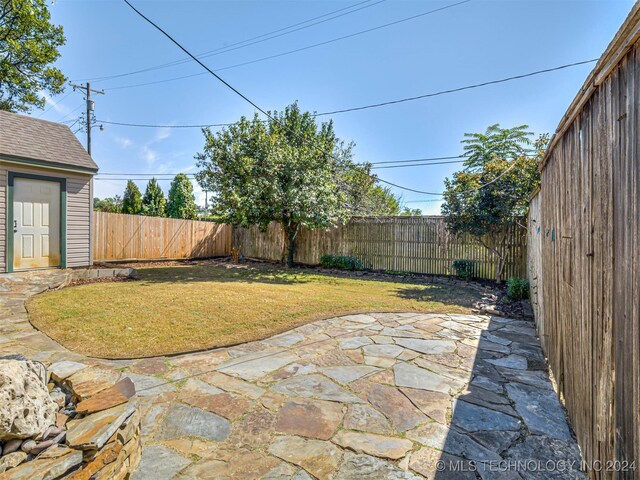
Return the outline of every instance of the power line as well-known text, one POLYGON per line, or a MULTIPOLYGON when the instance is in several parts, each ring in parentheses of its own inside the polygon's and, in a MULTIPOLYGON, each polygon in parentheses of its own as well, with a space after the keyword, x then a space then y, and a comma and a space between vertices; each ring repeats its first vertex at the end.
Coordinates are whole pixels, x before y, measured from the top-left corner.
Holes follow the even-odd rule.
MULTIPOLYGON (((451 159, 457 159, 466 158, 463 156, 449 156, 447 157, 435 157, 418 159, 404 160, 395 160, 376 162, 368 162, 358 165, 372 165, 372 168, 392 168, 394 167, 377 167, 374 165, 389 164, 398 164, 411 163, 417 165, 422 165, 426 166, 431 165, 436 165, 446 163, 463 163, 463 160, 458 160, 454 162, 439 162, 436 160, 451 159)), ((177 173, 138 173, 116 172, 100 172, 98 176, 131 176, 151 178, 173 177, 179 174, 177 173)), ((194 176, 197 174, 189 173, 184 174, 188 176, 194 176)), ((406 165, 397 165, 397 167, 403 167, 406 165)))
POLYGON ((450 160, 460 158, 465 158, 464 155, 454 155, 456 156, 444 157, 418 158, 411 160, 389 160, 382 162, 371 162, 371 165, 381 165, 387 163, 406 163, 425 162, 435 160, 450 160))
MULTIPOLYGON (((337 110, 317 113, 312 114, 316 117, 339 114, 356 111, 385 106, 439 96, 487 86, 539 75, 586 64, 595 62, 599 59, 591 59, 562 65, 532 72, 465 86, 421 95, 355 107, 337 110)), ((166 124, 162 125, 120 122, 114 122, 102 120, 97 120, 102 123, 120 126, 148 128, 198 128, 221 127, 233 125, 233 123, 192 124, 182 125, 174 125, 166 124)))
MULTIPOLYGON (((471 0, 464 0, 459 2, 425 12, 381 25, 357 32, 314 44, 309 45, 288 51, 263 57, 216 69, 215 72, 224 71, 268 60, 285 56, 314 48, 357 36, 391 26, 395 25, 461 5, 473 1, 471 0)), ((115 90, 155 84, 202 75, 206 73, 200 73, 139 84, 111 87, 107 87, 108 90, 115 90)), ((198 57, 190 54, 195 61, 198 57)))
POLYGON ((577 62, 572 63, 528 73, 480 83, 441 91, 417 96, 394 100, 373 104, 326 112, 316 114, 316 116, 323 116, 362 110, 417 100, 432 97, 458 92, 506 82, 551 72, 576 66, 597 62, 598 58, 594 59, 577 62))
POLYGON ((412 167, 425 166, 440 165, 445 164, 464 163, 464 160, 457 160, 455 161, 447 161, 437 162, 423 163, 407 164, 399 165, 377 166, 373 166, 372 169, 380 169, 399 168, 412 167))
POLYGON ((179 125, 175 125, 167 124, 163 125, 147 124, 131 123, 121 122, 117 122, 102 120, 96 120, 97 122, 111 125, 132 127, 153 128, 204 128, 213 127, 230 126, 234 124, 232 123, 203 124, 179 125))
MULTIPOLYGON (((133 180, 145 180, 153 178, 160 180, 166 180, 170 178, 175 177, 178 173, 137 173, 115 172, 100 172, 97 177, 104 176, 115 176, 128 177, 133 180)), ((434 162, 429 162, 408 164, 381 166, 382 167, 373 166, 370 168, 375 169, 398 168, 424 166, 431 166, 455 163, 463 163, 463 160, 458 160, 456 161, 434 162)), ((197 174, 184 174, 189 177, 195 177, 197 174)), ((400 163, 405 162, 404 160, 394 162, 400 163)), ((390 161, 385 163, 395 163, 390 161)))
POLYGON ((61 123, 62 121, 73 113, 82 108, 85 107, 85 103, 83 103, 72 110, 62 117, 56 122, 61 123))
POLYGON ((40 118, 46 113, 59 104, 73 93, 73 90, 67 93, 67 94, 57 101, 53 102, 51 106, 50 106, 38 115, 37 117, 40 118))
MULTIPOLYGON (((305 29, 338 18, 354 13, 363 9, 372 7, 387 0, 379 0, 372 4, 355 9, 356 7, 369 3, 373 0, 366 0, 361 2, 329 12, 325 14, 272 31, 221 47, 198 54, 199 58, 209 57, 266 41, 305 29), (284 33, 280 33, 319 19, 327 17, 350 9, 354 9, 348 12, 293 30, 284 33), (270 36, 274 34, 280 35, 270 36)), ((108 76, 89 78, 84 80, 96 81, 99 82, 110 79, 118 78, 169 67, 190 62, 190 59, 181 59, 134 71, 108 76)))
MULTIPOLYGON (((217 79, 235 93, 271 120, 285 128, 304 142, 308 143, 304 137, 300 137, 296 132, 289 129, 277 119, 273 117, 267 112, 218 75, 203 63, 169 34, 138 10, 127 0, 123 0, 127 5, 146 21, 159 31, 173 43, 196 62, 217 79)), ((373 179, 400 189, 417 193, 428 195, 442 196, 442 193, 427 192, 398 185, 375 176, 371 176, 373 179)), ((515 166, 515 161, 512 166, 489 183, 480 186, 473 190, 478 190, 487 186, 495 182, 515 166)), ((340 161, 329 152, 326 152, 314 144, 313 147, 322 154, 327 154, 337 161, 340 161)), ((466 0, 460 3, 466 3, 471 0, 466 0)))

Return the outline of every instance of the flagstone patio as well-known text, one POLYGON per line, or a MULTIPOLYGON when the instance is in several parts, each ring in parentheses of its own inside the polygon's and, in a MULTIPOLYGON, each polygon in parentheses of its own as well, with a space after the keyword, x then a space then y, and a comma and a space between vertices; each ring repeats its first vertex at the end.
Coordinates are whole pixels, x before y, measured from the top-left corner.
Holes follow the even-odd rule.
POLYGON ((84 371, 112 377, 130 377, 136 387, 142 413, 143 455, 136 479, 316 479, 420 479, 474 479, 585 478, 579 471, 581 456, 547 373, 546 364, 532 323, 495 317, 453 314, 383 313, 346 316, 319 321, 261 341, 216 350, 170 357, 113 361, 88 358, 69 351, 30 326, 24 304, 26 297, 65 283, 69 275, 61 270, 0 276, 0 354, 18 353, 43 362, 61 375, 77 375, 84 371))

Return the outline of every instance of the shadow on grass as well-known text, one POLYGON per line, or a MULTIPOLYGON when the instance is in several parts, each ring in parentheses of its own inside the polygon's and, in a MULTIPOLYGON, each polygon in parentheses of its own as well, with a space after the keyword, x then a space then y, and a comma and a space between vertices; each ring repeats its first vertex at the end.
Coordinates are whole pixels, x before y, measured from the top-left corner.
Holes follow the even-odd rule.
POLYGON ((468 308, 472 308, 474 302, 481 298, 478 292, 470 289, 466 289, 462 287, 433 284, 432 285, 405 287, 399 288, 396 293, 398 297, 408 300, 414 300, 420 302, 439 302, 448 305, 454 305, 468 308))
POLYGON ((274 270, 262 270, 246 268, 232 268, 204 266, 172 266, 170 267, 163 267, 147 268, 138 270, 138 277, 140 281, 147 283, 175 283, 198 282, 216 282, 221 283, 232 282, 275 284, 295 284, 308 283, 312 279, 306 278, 304 274, 274 270))

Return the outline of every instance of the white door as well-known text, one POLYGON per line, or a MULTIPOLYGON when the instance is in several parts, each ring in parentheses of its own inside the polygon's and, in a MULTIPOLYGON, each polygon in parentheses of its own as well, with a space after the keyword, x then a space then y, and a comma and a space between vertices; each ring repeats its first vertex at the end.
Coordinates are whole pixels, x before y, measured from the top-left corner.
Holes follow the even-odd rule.
POLYGON ((14 257, 13 261, 14 270, 60 266, 60 183, 33 179, 14 178, 14 203, 13 207, 14 221, 14 257))

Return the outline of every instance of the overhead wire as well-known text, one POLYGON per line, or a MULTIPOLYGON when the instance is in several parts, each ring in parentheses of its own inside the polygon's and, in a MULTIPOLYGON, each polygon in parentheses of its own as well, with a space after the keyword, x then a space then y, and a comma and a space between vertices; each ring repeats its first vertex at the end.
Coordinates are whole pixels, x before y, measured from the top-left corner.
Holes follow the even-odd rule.
POLYGON ((58 120, 56 121, 60 123, 63 120, 69 116, 73 113, 77 111, 85 106, 85 104, 81 104, 69 112, 58 120))
MULTIPOLYGON (((332 11, 322 15, 259 35, 221 47, 198 54, 197 57, 201 58, 220 54, 273 39, 311 27, 334 19, 339 18, 376 5, 387 0, 379 0, 371 5, 372 0, 366 0, 355 4, 332 11), (305 24, 350 9, 352 10, 321 21, 294 30, 289 30, 305 24), (364 4, 369 4, 356 9, 356 8, 364 4), (286 30, 290 32, 280 33, 286 30), (274 34, 280 35, 270 36, 274 34)), ((124 77, 186 63, 190 62, 192 59, 182 59, 174 61, 120 74, 82 79, 81 80, 100 82, 105 80, 124 77)))
MULTIPOLYGON (((210 73, 228 70, 264 61, 285 56, 314 48, 357 36, 391 26, 412 20, 471 2, 473 0, 462 0, 462 1, 418 14, 364 30, 325 41, 313 44, 287 51, 243 62, 223 67, 217 68, 210 73)), ((193 74, 150 82, 129 85, 110 87, 105 88, 111 91, 122 89, 149 85, 198 76, 205 75, 203 71, 202 73, 193 74)), ((199 61, 199 57, 192 54, 192 59, 199 61)))
MULTIPOLYGON (((586 64, 595 62, 599 59, 590 59, 535 71, 524 74, 516 75, 503 78, 440 91, 416 96, 402 98, 398 99, 331 111, 316 113, 311 114, 315 117, 339 114, 375 108, 433 97, 439 96, 511 81, 539 75, 586 64)), ((147 128, 200 128, 221 127, 233 125, 233 123, 185 124, 187 125, 157 124, 151 124, 109 121, 105 120, 98 120, 99 122, 112 125, 121 126, 147 128)))
POLYGON ((41 112, 37 117, 40 118, 52 109, 59 104, 73 93, 73 90, 69 92, 60 99, 54 102, 46 109, 41 112))
MULTIPOLYGON (((279 124, 285 128, 287 127, 237 89, 213 71, 157 24, 147 17, 130 3, 129 0, 123 0, 130 8, 146 21, 159 31, 180 49, 195 61, 219 81, 272 121, 279 124)), ((376 176, 371 176, 376 180, 403 190, 427 195, 442 196, 442 193, 428 192, 402 186, 382 179, 376 176)), ((495 182, 515 166, 515 161, 510 167, 492 181, 478 187, 472 190, 478 190, 487 186, 495 182)), ((318 147, 316 144, 310 145, 323 154, 331 156, 334 160, 338 160, 331 152, 327 152, 318 147)), ((305 142, 308 143, 304 137, 301 137, 294 131, 287 129, 293 134, 305 142)), ((465 0, 457 4, 450 5, 451 6, 469 2, 471 0, 465 0)), ((438 11, 446 8, 445 6, 438 11)), ((459 192, 463 194, 468 192, 459 192)))

